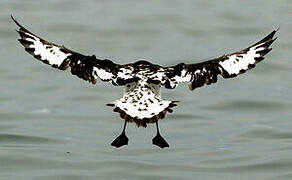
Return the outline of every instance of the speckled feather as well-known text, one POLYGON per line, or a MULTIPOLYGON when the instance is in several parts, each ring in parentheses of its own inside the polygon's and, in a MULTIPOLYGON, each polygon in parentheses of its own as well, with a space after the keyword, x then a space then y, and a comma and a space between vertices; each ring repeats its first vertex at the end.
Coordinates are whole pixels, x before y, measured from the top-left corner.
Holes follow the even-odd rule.
POLYGON ((20 36, 19 42, 25 47, 25 50, 39 60, 61 70, 66 70, 69 66, 71 69, 71 73, 85 80, 95 84, 98 78, 103 81, 110 82, 116 86, 125 86, 124 94, 122 98, 108 105, 114 107, 114 111, 120 113, 120 116, 130 122, 134 122, 139 126, 147 127, 147 123, 153 123, 160 119, 164 118, 167 112, 172 112, 172 107, 176 106, 177 101, 162 100, 160 90, 161 86, 171 89, 175 88, 178 84, 188 82, 190 90, 217 82, 217 76, 220 75, 224 78, 231 78, 243 73, 252 68, 259 62, 263 60, 265 55, 271 50, 270 46, 275 40, 274 36, 277 31, 274 31, 260 41, 249 47, 240 51, 222 56, 208 61, 194 64, 187 64, 181 63, 175 66, 164 67, 142 60, 133 63, 121 65, 115 63, 107 59, 102 60, 98 59, 94 56, 86 56, 45 40, 32 33, 22 26, 12 17, 13 21, 19 26, 18 32, 20 36))
POLYGON ((146 127, 146 123, 153 123, 160 119, 162 119, 165 117, 166 111, 172 112, 172 107, 177 105, 175 101, 171 101, 163 100, 160 95, 160 85, 148 83, 146 78, 136 82, 130 83, 125 86, 124 94, 122 98, 116 101, 111 104, 107 104, 110 106, 116 106, 115 111, 119 112, 122 118, 126 119, 127 121, 134 122, 139 126, 146 127))

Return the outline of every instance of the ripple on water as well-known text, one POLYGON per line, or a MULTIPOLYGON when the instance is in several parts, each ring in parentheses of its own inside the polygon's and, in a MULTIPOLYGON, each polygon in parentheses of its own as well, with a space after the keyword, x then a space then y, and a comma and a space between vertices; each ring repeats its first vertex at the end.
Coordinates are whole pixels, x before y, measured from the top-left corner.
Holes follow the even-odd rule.
POLYGON ((278 172, 284 172, 292 169, 292 159, 288 159, 281 159, 273 160, 262 162, 251 164, 239 166, 235 166, 227 169, 233 172, 237 171, 237 172, 241 171, 241 172, 245 171, 250 172, 261 172, 259 171, 271 172, 271 171, 275 173, 278 172))
POLYGON ((16 144, 14 143, 21 144, 52 144, 50 143, 56 144, 63 143, 62 141, 53 139, 51 138, 43 137, 29 136, 25 135, 7 134, 2 134, 4 133, 0 134, 0 144, 16 144))
POLYGON ((175 113, 177 114, 172 114, 168 116, 167 115, 167 119, 172 120, 177 120, 175 119, 184 120, 192 120, 196 119, 201 120, 208 119, 204 116, 200 115, 187 114, 183 114, 175 113))
POLYGON ((5 125, 0 125, 0 130, 5 130, 15 128, 17 126, 5 125))
POLYGON ((267 101, 246 100, 234 100, 232 101, 226 102, 214 105, 207 106, 205 107, 206 109, 215 110, 227 110, 246 111, 254 111, 255 109, 258 110, 265 110, 269 111, 271 110, 275 111, 276 110, 280 110, 285 108, 285 105, 282 103, 267 101))
POLYGON ((253 138, 260 139, 292 139, 292 132, 282 131, 279 130, 271 127, 270 128, 266 127, 267 128, 259 127, 261 128, 251 129, 239 135, 242 137, 249 138, 255 139, 253 138))

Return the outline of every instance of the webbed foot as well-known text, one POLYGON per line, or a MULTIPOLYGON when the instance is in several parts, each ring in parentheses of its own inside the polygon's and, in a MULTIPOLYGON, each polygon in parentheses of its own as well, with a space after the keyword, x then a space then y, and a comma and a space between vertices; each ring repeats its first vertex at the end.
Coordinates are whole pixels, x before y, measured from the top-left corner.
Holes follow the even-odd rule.
POLYGON ((169 145, 163 137, 158 133, 152 140, 152 144, 159 146, 161 148, 169 147, 169 145))
POLYGON ((129 140, 127 136, 126 137, 125 133, 123 133, 115 139, 111 144, 111 146, 113 146, 117 148, 122 147, 120 146, 128 145, 128 140, 129 140))

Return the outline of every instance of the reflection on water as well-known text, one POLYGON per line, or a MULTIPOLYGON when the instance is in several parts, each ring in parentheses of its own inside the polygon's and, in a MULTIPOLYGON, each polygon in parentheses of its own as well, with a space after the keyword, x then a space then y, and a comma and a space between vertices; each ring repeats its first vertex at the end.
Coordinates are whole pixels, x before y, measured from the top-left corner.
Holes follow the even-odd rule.
POLYGON ((291 155, 292 144, 291 81, 291 2, 283 1, 260 0, 251 2, 235 1, 225 4, 220 1, 159 1, 155 2, 113 1, 28 1, 18 2, 2 0, 0 16, 0 55, 0 175, 0 179, 38 179, 42 180, 65 179, 75 180, 94 179, 148 180, 163 179, 175 180, 212 179, 268 179, 291 179, 292 160, 291 155), (37 34, 47 39, 88 55, 94 54, 98 57, 112 59, 118 63, 127 63, 142 58, 164 65, 174 65, 182 61, 189 63, 216 57, 248 46, 280 26, 279 38, 273 46, 273 51, 253 71, 232 80, 219 79, 217 84, 203 87, 190 92, 186 86, 164 91, 164 98, 179 100, 179 106, 161 122, 161 131, 170 144, 170 149, 159 149, 150 143, 155 134, 155 126, 151 125, 147 129, 137 128, 134 124, 128 125, 129 146, 117 150, 108 145, 120 133, 123 121, 104 104, 121 97, 121 89, 102 82, 94 86, 65 72, 58 71, 34 60, 18 44, 14 25, 8 17, 12 13, 23 24, 37 34))

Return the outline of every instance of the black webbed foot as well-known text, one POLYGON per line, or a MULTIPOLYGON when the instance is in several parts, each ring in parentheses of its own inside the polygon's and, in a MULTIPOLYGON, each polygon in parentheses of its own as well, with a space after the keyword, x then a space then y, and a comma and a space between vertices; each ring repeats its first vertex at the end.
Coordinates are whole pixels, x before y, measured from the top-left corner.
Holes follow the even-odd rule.
POLYGON ((152 139, 152 144, 159 146, 161 148, 169 147, 169 145, 166 141, 160 134, 159 130, 158 121, 156 123, 157 132, 156 136, 152 139))
POLYGON ((158 133, 152 140, 152 144, 159 146, 161 148, 169 147, 169 145, 163 137, 158 133))
POLYGON ((129 140, 125 133, 126 125, 127 125, 127 121, 125 119, 123 130, 121 134, 111 143, 111 146, 113 146, 117 148, 118 148, 124 145, 128 145, 128 140, 129 140))
POLYGON ((111 146, 113 146, 117 148, 118 148, 124 145, 128 145, 128 140, 129 140, 127 136, 126 137, 125 133, 123 133, 115 139, 111 144, 111 146))

